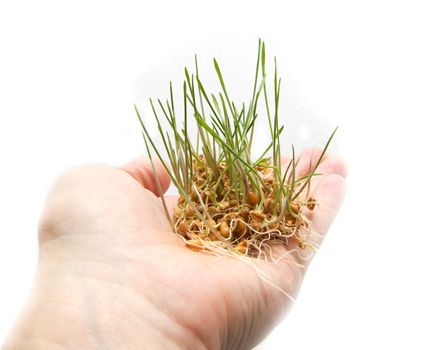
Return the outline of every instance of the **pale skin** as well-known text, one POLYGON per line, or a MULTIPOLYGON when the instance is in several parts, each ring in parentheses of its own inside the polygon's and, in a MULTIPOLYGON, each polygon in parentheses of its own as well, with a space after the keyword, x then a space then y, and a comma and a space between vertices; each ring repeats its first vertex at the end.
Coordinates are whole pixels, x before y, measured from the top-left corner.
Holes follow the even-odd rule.
MULTIPOLYGON (((8 337, 3 349, 189 349, 250 349, 261 341, 282 318, 293 304, 288 297, 260 278, 254 269, 246 263, 227 257, 219 257, 189 250, 172 231, 162 208, 150 163, 146 160, 136 160, 120 168, 94 165, 79 167, 69 171, 60 178, 49 194, 39 227, 40 254, 34 284, 25 308, 8 337)), ((312 185, 314 195, 319 204, 310 215, 314 229, 323 234, 327 232, 343 200, 345 189, 346 166, 341 159, 329 156, 323 160, 318 170, 323 175, 314 179, 312 185)), ((293 297, 297 295, 308 263, 298 264, 298 259, 281 260, 278 265, 258 264, 277 286, 293 297)), ((308 149, 302 152, 297 174, 303 176, 320 154, 320 149, 308 149)), ((158 166, 159 179, 164 192, 168 187, 170 181, 165 170, 158 166)), ((166 199, 171 210, 176 200, 174 196, 166 199)), ((277 254, 282 254, 286 247, 277 248, 277 254)))

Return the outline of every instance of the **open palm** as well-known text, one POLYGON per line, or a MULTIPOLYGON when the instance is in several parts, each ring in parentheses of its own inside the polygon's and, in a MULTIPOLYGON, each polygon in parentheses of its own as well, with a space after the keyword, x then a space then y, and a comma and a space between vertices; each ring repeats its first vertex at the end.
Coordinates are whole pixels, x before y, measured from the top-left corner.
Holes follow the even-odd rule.
MULTIPOLYGON (((189 250, 171 230, 158 197, 157 188, 149 161, 136 160, 119 169, 102 166, 84 166, 71 170, 61 177, 49 195, 40 224, 40 259, 38 273, 40 284, 48 284, 40 298, 48 298, 62 285, 85 296, 78 300, 83 308, 79 317, 95 334, 93 340, 103 348, 141 349, 154 334, 142 331, 147 324, 162 336, 158 348, 221 349, 249 349, 262 340, 281 318, 292 302, 290 298, 262 279, 253 267, 236 259, 214 256, 189 250)), ((314 230, 326 233, 344 197, 346 169, 342 161, 333 157, 325 157, 318 170, 322 175, 313 181, 314 196, 319 204, 311 214, 314 230)), ((297 259, 290 256, 276 265, 261 263, 256 265, 270 277, 274 284, 293 297, 297 294, 304 272, 297 259)), ((321 153, 317 148, 303 151, 297 172, 302 176, 321 153)), ((159 178, 164 191, 170 185, 166 171, 159 168, 159 178)), ((167 200, 171 209, 177 198, 168 196, 167 200)), ((286 250, 282 246, 280 254, 286 250)))

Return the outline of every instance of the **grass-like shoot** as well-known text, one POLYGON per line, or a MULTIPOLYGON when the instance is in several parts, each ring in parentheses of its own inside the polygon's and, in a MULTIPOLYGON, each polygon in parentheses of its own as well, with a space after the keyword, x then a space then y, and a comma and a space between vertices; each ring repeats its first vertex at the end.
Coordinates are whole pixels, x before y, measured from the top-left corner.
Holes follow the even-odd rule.
POLYGON ((185 67, 185 79, 183 83, 183 110, 179 118, 175 109, 172 84, 170 83, 170 97, 164 101, 150 102, 165 151, 155 143, 138 109, 134 107, 142 127, 143 136, 149 157, 158 157, 170 176, 172 182, 179 192, 179 198, 172 214, 168 213, 163 194, 159 186, 166 215, 174 232, 184 240, 188 248, 209 253, 251 258, 269 258, 273 244, 287 245, 292 242, 301 249, 316 247, 309 240, 311 227, 306 212, 314 210, 317 204, 311 193, 311 179, 318 175, 316 171, 333 137, 335 130, 327 141, 319 158, 311 167, 309 174, 298 178, 296 170, 298 164, 293 145, 290 162, 284 167, 281 161, 281 140, 284 128, 279 121, 279 107, 281 80, 277 75, 276 59, 273 80, 273 95, 270 100, 266 83, 265 44, 259 40, 254 80, 250 101, 239 106, 231 99, 218 62, 214 58, 214 68, 222 90, 217 94, 208 93, 199 77, 197 59, 195 61, 196 73, 190 73, 185 67), (254 159, 251 153, 256 123, 259 117, 266 118, 269 131, 270 142, 260 156, 254 159), (194 138, 188 132, 188 118, 194 118, 197 130, 194 138), (264 106, 263 111, 259 111, 260 104, 264 106))

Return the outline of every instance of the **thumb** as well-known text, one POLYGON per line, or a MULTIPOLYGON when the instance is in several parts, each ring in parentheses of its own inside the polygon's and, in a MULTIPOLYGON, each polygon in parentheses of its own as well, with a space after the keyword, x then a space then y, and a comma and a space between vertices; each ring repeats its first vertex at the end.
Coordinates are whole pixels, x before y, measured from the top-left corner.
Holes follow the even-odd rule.
MULTIPOLYGON (((123 170, 129 174, 139 183, 145 188, 154 193, 157 197, 161 194, 158 188, 153 167, 149 159, 142 158, 138 158, 120 167, 123 170)), ((166 170, 159 159, 153 159, 152 162, 158 177, 158 179, 162 192, 165 193, 170 185, 170 178, 166 170)))

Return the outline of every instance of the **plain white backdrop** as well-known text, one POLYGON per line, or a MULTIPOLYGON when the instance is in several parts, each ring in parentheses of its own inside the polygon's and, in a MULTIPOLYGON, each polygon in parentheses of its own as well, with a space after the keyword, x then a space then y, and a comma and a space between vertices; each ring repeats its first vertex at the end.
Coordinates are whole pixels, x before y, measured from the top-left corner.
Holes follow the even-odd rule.
POLYGON ((258 348, 263 349, 425 349, 424 329, 426 322, 425 252, 426 243, 424 170, 426 99, 426 29, 424 1, 343 1, 152 1, 39 1, 1 0, 0 9, 0 340, 4 338, 28 293, 37 259, 37 223, 46 193, 53 182, 63 171, 75 165, 90 162, 120 165, 144 152, 140 131, 133 110, 133 102, 144 108, 148 97, 166 96, 170 78, 180 86, 184 65, 193 66, 193 53, 198 53, 207 81, 212 70, 211 59, 217 57, 237 99, 246 96, 247 83, 251 81, 258 37, 266 41, 269 58, 277 56, 284 83, 282 117, 287 126, 286 150, 293 142, 299 151, 304 147, 322 145, 335 125, 341 126, 331 153, 338 153, 346 159, 350 170, 347 199, 321 250, 308 272, 299 297, 291 313, 258 348))

